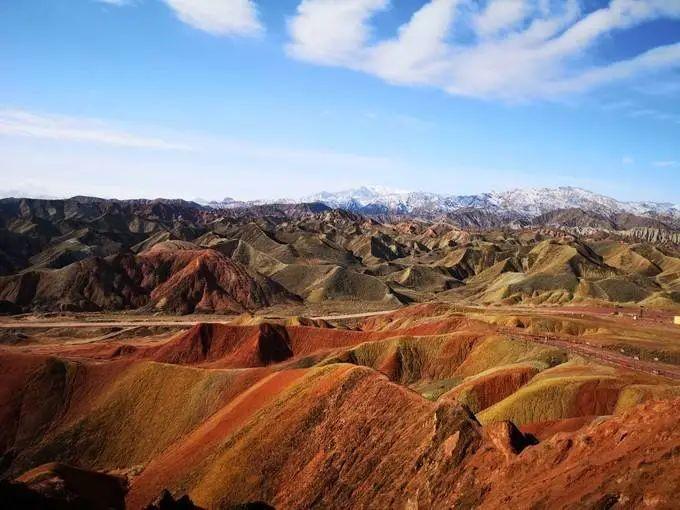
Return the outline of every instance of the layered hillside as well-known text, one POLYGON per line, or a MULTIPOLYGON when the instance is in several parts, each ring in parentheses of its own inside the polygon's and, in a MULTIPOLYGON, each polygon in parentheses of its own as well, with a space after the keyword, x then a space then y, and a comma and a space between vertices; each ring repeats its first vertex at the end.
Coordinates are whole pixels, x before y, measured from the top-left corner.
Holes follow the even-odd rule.
POLYGON ((256 500, 278 508, 617 508, 674 508, 679 480, 680 431, 677 426, 680 391, 680 334, 664 324, 634 322, 612 317, 509 311, 460 313, 454 306, 428 304, 368 318, 353 326, 242 319, 232 324, 198 324, 177 330, 140 328, 135 332, 96 340, 107 330, 26 329, 17 343, 0 346, 0 463, 0 494, 32 501, 76 501, 116 508, 144 508, 158 499, 191 502, 201 508, 234 508, 256 500), (657 357, 666 352, 669 377, 578 353, 599 343, 602 354, 649 344, 649 338, 657 338, 657 357), (515 337, 530 331, 569 337, 574 346, 549 345, 515 337))
POLYGON ((276 283, 255 272, 249 272, 247 268, 216 251, 186 244, 163 242, 137 255, 127 253, 102 257, 91 257, 58 269, 47 270, 43 269, 29 270, 11 276, 0 278, 0 299, 26 310, 75 311, 125 310, 130 309, 157 310, 173 313, 212 312, 240 312, 258 309, 280 303, 294 303, 299 300, 276 283))
POLYGON ((11 312, 56 311, 156 310, 171 313, 251 311, 276 306, 340 304, 361 309, 362 303, 385 309, 433 299, 478 304, 513 304, 616 303, 671 308, 679 304, 680 255, 676 235, 657 220, 646 218, 640 227, 630 214, 612 217, 596 216, 581 210, 564 210, 541 215, 532 226, 504 225, 479 209, 452 213, 436 221, 417 220, 384 222, 318 204, 265 205, 242 209, 214 210, 190 203, 173 201, 108 201, 76 198, 64 201, 24 200, 0 200, 0 283, 0 309, 11 312), (464 216, 466 228, 458 226, 464 216))

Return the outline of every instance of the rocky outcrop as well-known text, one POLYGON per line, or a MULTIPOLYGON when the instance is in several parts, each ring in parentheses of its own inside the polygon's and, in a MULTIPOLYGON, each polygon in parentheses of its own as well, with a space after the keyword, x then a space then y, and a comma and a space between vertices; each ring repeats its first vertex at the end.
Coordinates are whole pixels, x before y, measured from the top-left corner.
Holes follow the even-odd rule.
POLYGON ((621 233, 621 235, 635 240, 661 244, 680 244, 680 234, 677 230, 643 227, 639 227, 621 233))

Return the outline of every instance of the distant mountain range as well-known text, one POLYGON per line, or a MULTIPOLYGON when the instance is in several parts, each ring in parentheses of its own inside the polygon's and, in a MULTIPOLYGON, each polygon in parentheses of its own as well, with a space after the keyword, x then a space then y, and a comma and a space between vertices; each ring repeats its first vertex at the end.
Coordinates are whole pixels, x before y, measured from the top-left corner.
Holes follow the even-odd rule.
POLYGON ((288 199, 265 201, 239 201, 229 198, 219 202, 203 202, 203 204, 216 209, 249 207, 274 203, 322 203, 333 208, 339 208, 370 216, 381 216, 392 215, 431 218, 452 213, 475 210, 501 217, 526 221, 557 210, 576 209, 608 217, 613 215, 628 214, 657 219, 661 217, 675 221, 680 219, 680 204, 652 202, 625 202, 580 188, 573 187, 519 189, 501 192, 492 192, 473 195, 453 195, 395 190, 378 186, 365 186, 338 192, 322 192, 296 200, 288 199))
MULTIPOLYGON (((65 199, 71 203, 148 204, 152 203, 218 212, 228 217, 280 215, 291 215, 295 217, 320 211, 325 208, 340 209, 384 222, 418 219, 429 221, 444 221, 465 228, 527 227, 532 226, 583 228, 603 230, 628 230, 634 228, 648 228, 680 231, 680 204, 646 201, 622 201, 577 187, 535 188, 483 193, 472 195, 456 195, 396 190, 380 186, 365 186, 337 192, 322 192, 296 199, 286 199, 244 201, 228 198, 218 201, 167 199, 146 199, 120 200, 81 196, 65 199)), ((40 197, 47 202, 64 199, 40 197)), ((8 194, 0 192, 0 197, 8 194)))

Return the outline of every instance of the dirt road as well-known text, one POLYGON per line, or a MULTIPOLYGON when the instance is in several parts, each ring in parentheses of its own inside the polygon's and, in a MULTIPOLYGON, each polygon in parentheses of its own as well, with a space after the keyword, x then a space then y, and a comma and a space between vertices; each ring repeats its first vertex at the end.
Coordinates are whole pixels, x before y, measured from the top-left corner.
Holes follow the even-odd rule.
MULTIPOLYGON (((544 344, 564 349, 570 352, 588 357, 610 365, 655 375, 659 375, 680 381, 680 367, 663 363, 638 360, 617 352, 590 345, 578 340, 552 334, 531 334, 515 328, 500 327, 497 331, 513 339, 544 344)), ((203 316, 199 318, 191 316, 179 318, 150 319, 142 317, 138 319, 114 320, 43 320, 39 319, 31 320, 0 320, 0 329, 77 328, 126 328, 149 327, 189 327, 201 322, 222 323, 228 323, 235 318, 231 316, 221 316, 217 317, 203 316)), ((371 312, 310 317, 316 320, 338 320, 368 317, 389 314, 396 310, 384 310, 371 312)), ((117 335, 120 331, 107 334, 97 340, 107 339, 117 335)))
POLYGON ((391 310, 379 311, 360 313, 337 315, 333 315, 321 316, 310 317, 310 319, 317 320, 339 320, 357 318, 361 318, 388 314, 393 313, 398 310, 392 309, 391 310))
MULTIPOLYGON (((172 317, 160 319, 150 319, 143 317, 136 319, 112 320, 65 320, 43 319, 10 319, 0 320, 0 329, 75 328, 126 328, 143 326, 150 327, 188 327, 205 322, 225 324, 234 320, 235 316, 186 316, 186 318, 180 317, 172 317)), ((309 318, 315 320, 338 320, 367 317, 392 313, 394 310, 368 312, 351 314, 315 316, 309 318)), ((276 319, 281 317, 269 317, 263 316, 262 319, 276 319)))
MULTIPOLYGON (((0 329, 26 329, 69 328, 127 328, 144 326, 149 327, 188 327, 203 321, 179 320, 169 320, 155 321, 140 320, 134 321, 129 320, 123 321, 57 321, 49 320, 15 321, 4 321, 0 322, 0 329)), ((228 320, 217 320, 209 322, 225 323, 229 321, 228 320)))
POLYGON ((586 344, 581 341, 551 334, 535 334, 522 332, 514 328, 498 328, 499 332, 515 340, 528 341, 553 346, 600 361, 606 364, 629 369, 654 375, 658 375, 680 381, 680 367, 666 363, 638 360, 617 352, 586 344))

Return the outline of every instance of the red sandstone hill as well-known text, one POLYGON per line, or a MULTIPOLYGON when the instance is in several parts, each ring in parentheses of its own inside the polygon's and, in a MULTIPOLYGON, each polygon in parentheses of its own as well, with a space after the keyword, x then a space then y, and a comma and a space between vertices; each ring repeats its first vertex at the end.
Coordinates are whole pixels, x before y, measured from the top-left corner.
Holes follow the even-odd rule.
POLYGON ((261 275, 250 272, 243 266, 214 250, 207 249, 197 250, 178 250, 174 247, 156 246, 138 256, 143 276, 141 286, 152 290, 149 298, 154 308, 177 313, 190 313, 196 311, 247 311, 285 302, 295 303, 299 300, 276 283, 261 275))
MULTIPOLYGON (((501 310, 467 314, 441 303, 414 306, 364 321, 355 329, 285 325, 285 321, 252 325, 200 324, 179 332, 149 335, 149 329, 94 342, 86 333, 61 330, 28 333, 17 342, 0 345, 0 477, 33 488, 45 462, 77 467, 77 480, 109 480, 96 474, 128 478, 127 508, 144 508, 158 498, 191 501, 201 508, 230 508, 248 501, 263 501, 277 508, 478 508, 487 509, 674 508, 680 484, 680 430, 677 426, 680 386, 664 377, 601 364, 558 347, 507 338, 495 324, 522 323, 518 331, 569 330, 575 343, 581 333, 590 342, 613 337, 627 346, 663 335, 671 351, 678 335, 670 326, 609 318, 530 313, 517 317, 501 310)), ((67 479, 50 473, 44 480, 67 479)))
POLYGON ((0 278, 0 301, 7 301, 27 310, 84 310, 88 311, 137 309, 141 307, 173 313, 212 312, 240 312, 253 310, 279 303, 296 303, 299 299, 268 278, 252 272, 218 252, 210 249, 184 249, 174 244, 168 246, 162 243, 136 256, 130 254, 101 258, 96 257, 73 263, 61 269, 37 270, 0 278))
POLYGON ((217 324, 198 324, 185 333, 182 333, 159 348, 150 350, 149 355, 156 361, 178 364, 243 368, 263 366, 283 361, 293 356, 287 331, 284 327, 265 323, 257 326, 240 327, 217 324))

